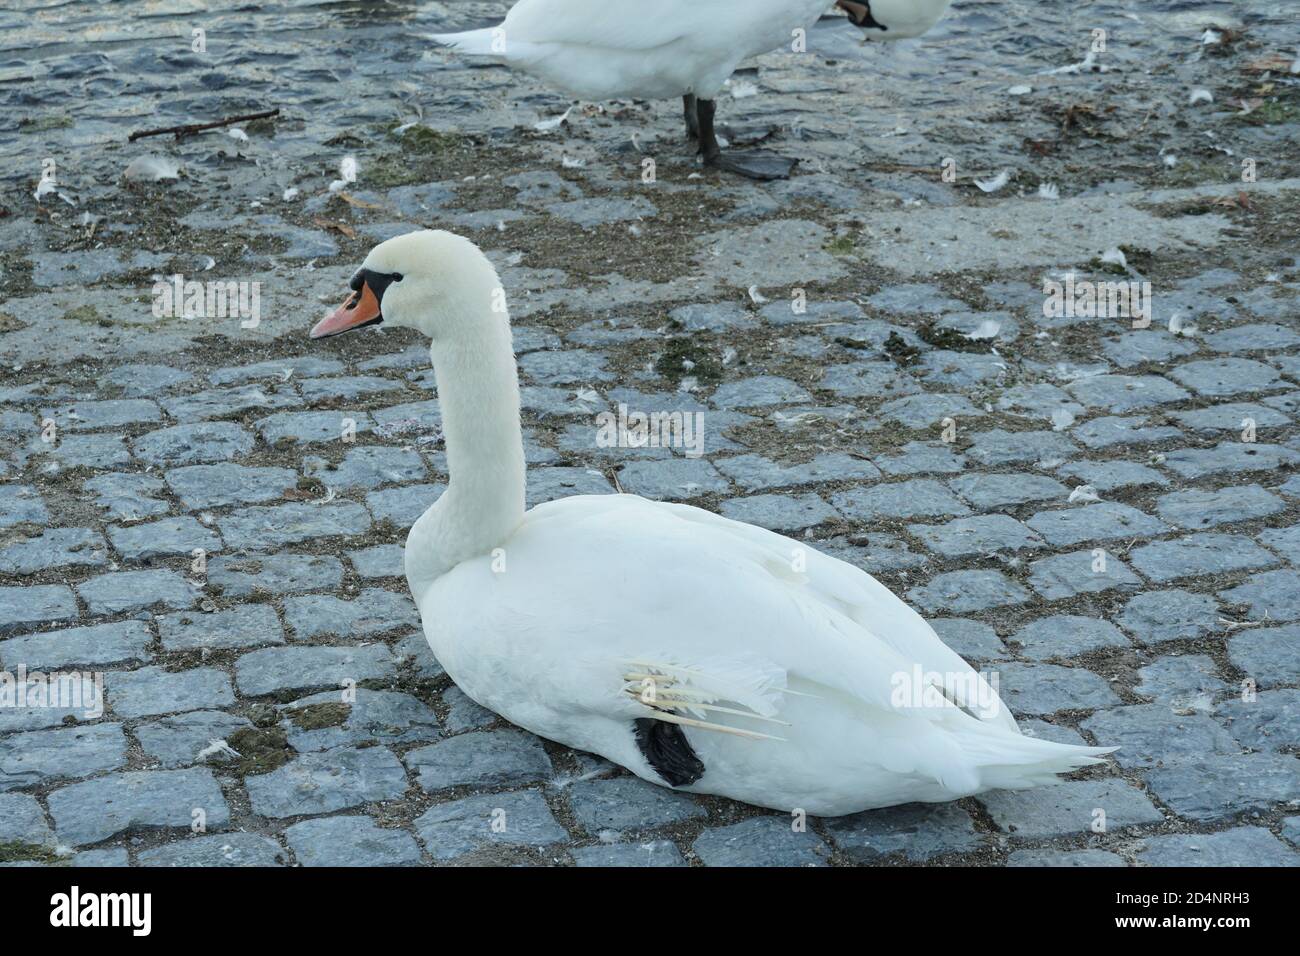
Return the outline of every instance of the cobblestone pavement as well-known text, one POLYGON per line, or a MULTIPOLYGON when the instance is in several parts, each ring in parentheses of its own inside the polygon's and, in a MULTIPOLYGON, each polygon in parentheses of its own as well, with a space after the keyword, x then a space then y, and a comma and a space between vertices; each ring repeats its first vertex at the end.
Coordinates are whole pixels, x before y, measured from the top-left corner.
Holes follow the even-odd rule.
POLYGON ((773 54, 746 68, 719 109, 737 143, 760 140, 803 161, 791 181, 761 186, 694 172, 673 104, 606 104, 541 130, 570 104, 525 79, 428 52, 416 32, 489 22, 503 3, 231 9, 201 14, 181 2, 109 24, 97 4, 2 14, 0 249, 0 671, 102 673, 107 708, 0 706, 0 859, 13 864, 170 865, 533 863, 548 865, 899 864, 1136 866, 1300 863, 1300 333, 1295 26, 1259 13, 1204 39, 1215 5, 1127 5, 958 3, 934 35, 899 51, 861 50, 843 20, 819 24, 805 54, 773 54), (1049 788, 811 821, 652 787, 604 762, 517 731, 460 694, 430 655, 400 570, 405 531, 447 481, 428 351, 412 336, 382 329, 313 345, 304 335, 374 242, 416 225, 465 231, 497 261, 511 298, 523 391, 531 502, 616 489, 687 502, 793 535, 870 571, 925 614, 952 648, 994 675, 1027 734, 1122 747, 1111 761, 1049 788), (595 415, 618 408, 702 413, 704 449, 600 447, 595 415), (1044 279, 1151 283, 1152 323, 1045 312, 1044 279), (259 283, 260 322, 156 313, 156 277, 259 283), (244 132, 126 143, 126 131, 277 106, 285 113, 244 132), (126 164, 152 152, 181 163, 181 180, 123 181, 126 164), (1048 71, 1079 62, 1095 25, 1110 29, 1103 71, 1048 71), (46 157, 56 159, 56 190, 33 199, 46 157), (329 192, 345 154, 357 159, 357 180, 329 192), (990 193, 975 185, 1005 168, 1012 182, 990 193), (189 49, 196 24, 212 52, 189 49))

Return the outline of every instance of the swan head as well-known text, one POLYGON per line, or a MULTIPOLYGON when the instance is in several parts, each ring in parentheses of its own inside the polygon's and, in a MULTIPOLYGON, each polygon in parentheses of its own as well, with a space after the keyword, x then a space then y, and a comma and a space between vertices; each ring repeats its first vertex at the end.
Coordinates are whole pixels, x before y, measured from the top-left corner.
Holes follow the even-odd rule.
POLYGON ((845 11, 852 22, 863 30, 866 35, 884 40, 895 40, 917 37, 929 30, 942 16, 950 4, 950 0, 836 0, 836 6, 845 11))
POLYGON ((351 293, 342 305, 310 330, 311 339, 323 338, 374 325, 417 329, 434 341, 452 336, 472 325, 488 310, 501 311, 504 299, 495 269, 475 244, 461 236, 438 230, 420 230, 391 238, 374 247, 349 282, 351 293))

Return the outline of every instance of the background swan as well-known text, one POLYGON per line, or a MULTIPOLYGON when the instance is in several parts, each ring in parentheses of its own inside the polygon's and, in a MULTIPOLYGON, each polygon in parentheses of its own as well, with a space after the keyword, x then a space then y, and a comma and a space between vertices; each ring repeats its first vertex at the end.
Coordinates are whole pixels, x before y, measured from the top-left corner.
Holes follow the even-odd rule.
POLYGON ((416 522, 405 545, 406 574, 431 648, 449 675, 469 697, 538 735, 612 759, 648 781, 697 793, 719 794, 771 808, 834 815, 913 801, 945 801, 996 788, 1021 788, 1054 781, 1054 775, 1098 762, 1105 749, 1064 745, 1023 736, 993 689, 938 638, 924 620, 867 573, 783 536, 685 505, 660 503, 629 495, 569 497, 525 511, 525 468, 516 370, 502 288, 493 266, 472 242, 445 232, 423 231, 392 238, 373 249, 352 281, 353 297, 311 331, 314 339, 380 322, 419 329, 430 338, 446 443, 449 488, 416 522))
MULTIPOLYGON (((458 33, 429 35, 430 39, 466 54, 493 57, 585 100, 682 97, 688 136, 699 139, 705 164, 759 179, 787 177, 794 163, 766 151, 722 154, 714 129, 715 98, 737 66, 748 57, 793 45, 796 31, 807 29, 828 7, 829 0, 667 0, 647 4, 638 0, 519 0, 499 26, 458 33)), ((951 0, 836 0, 868 35, 891 40, 919 36, 939 20, 951 0)))

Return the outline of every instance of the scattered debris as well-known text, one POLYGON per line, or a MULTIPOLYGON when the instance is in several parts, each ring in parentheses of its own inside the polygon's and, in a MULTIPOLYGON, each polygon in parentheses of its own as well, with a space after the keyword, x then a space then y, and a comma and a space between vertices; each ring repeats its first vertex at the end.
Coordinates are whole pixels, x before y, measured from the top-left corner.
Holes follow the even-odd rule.
POLYGON ((124 178, 129 181, 142 182, 149 182, 179 179, 180 167, 176 161, 168 157, 152 154, 138 157, 127 166, 123 173, 124 178))
POLYGON ((200 132, 232 125, 237 123, 269 118, 279 115, 281 111, 277 108, 267 111, 230 117, 213 122, 192 124, 145 130, 132 132, 128 138, 128 142, 133 142, 141 138, 172 133, 178 141, 184 137, 200 132))

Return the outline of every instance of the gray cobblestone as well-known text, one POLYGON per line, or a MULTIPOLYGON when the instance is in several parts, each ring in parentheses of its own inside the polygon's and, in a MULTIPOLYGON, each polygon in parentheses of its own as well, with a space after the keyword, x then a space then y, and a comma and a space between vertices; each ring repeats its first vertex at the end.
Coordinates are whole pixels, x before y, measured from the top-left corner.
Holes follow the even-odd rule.
POLYGON ((48 804, 59 839, 75 846, 96 843, 136 826, 166 827, 187 831, 194 821, 194 811, 202 811, 205 826, 218 829, 229 823, 229 808, 211 772, 205 769, 195 768, 186 770, 122 772, 67 786, 50 794, 48 804))

